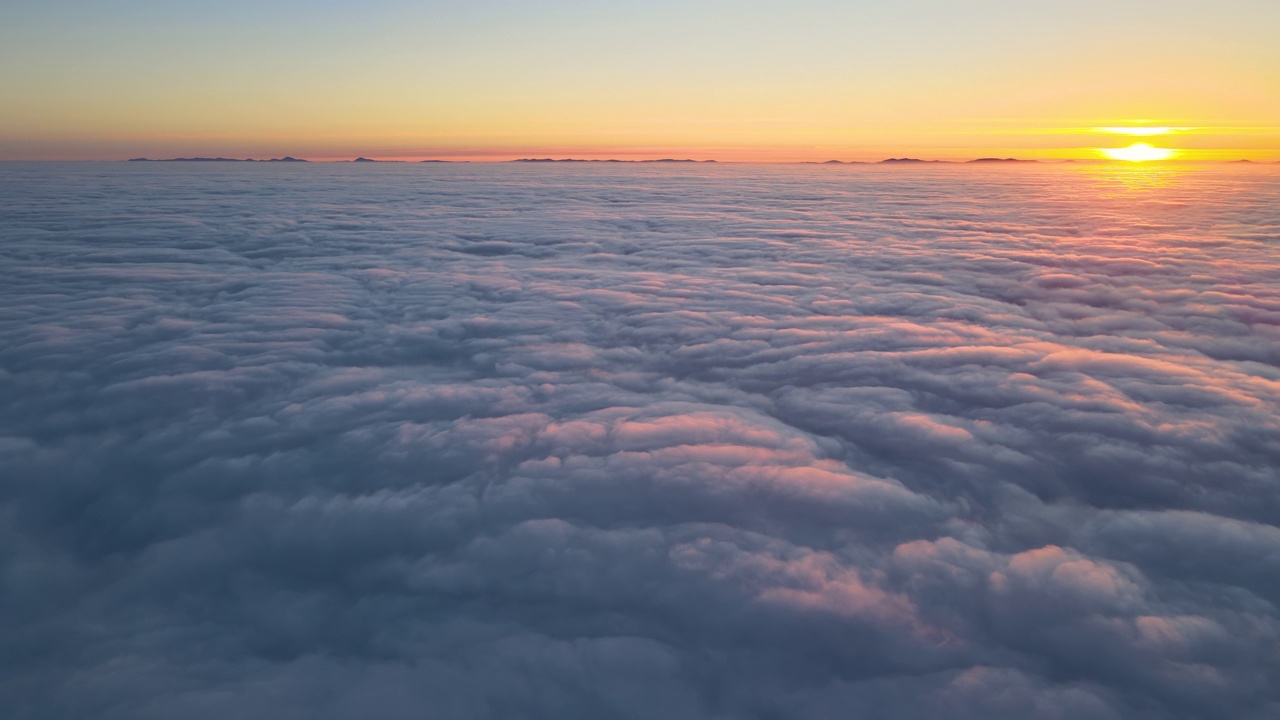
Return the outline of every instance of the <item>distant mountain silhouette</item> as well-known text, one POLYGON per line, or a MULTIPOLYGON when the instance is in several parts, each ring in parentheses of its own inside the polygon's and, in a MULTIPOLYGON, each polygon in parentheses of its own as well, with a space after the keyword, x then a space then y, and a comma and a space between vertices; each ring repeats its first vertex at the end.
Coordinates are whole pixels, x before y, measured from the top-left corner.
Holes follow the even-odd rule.
POLYGON ((225 158, 219 157, 215 158, 199 157, 185 158, 154 159, 146 158, 133 158, 129 162, 255 162, 251 159, 243 159, 225 158))
MULTIPOLYGON (((825 161, 803 161, 796 164, 839 165, 887 164, 1033 164, 1047 162, 1051 164, 1076 163, 1103 163, 1107 160, 1083 159, 1073 159, 1046 161, 1030 159, 986 157, 966 161, 930 160, 908 157, 884 159, 874 163, 863 161, 846 161, 834 159, 825 161)), ((716 163, 715 159, 702 160, 669 158, 636 160, 618 159, 538 158, 521 158, 507 162, 518 163, 594 163, 657 164, 693 164, 716 163)), ((240 163, 265 162, 274 163, 283 162, 304 163, 308 160, 288 156, 263 160, 216 157, 187 157, 156 159, 143 157, 131 158, 128 162, 169 162, 240 163)), ((361 163, 404 163, 399 160, 380 160, 361 156, 346 162, 361 163)), ((1226 164, 1280 164, 1280 161, 1257 161, 1246 159, 1222 161, 1226 164)), ((424 163, 469 163, 465 160, 451 160, 429 159, 417 162, 424 163)))
POLYGON ((133 162, 308 162, 307 160, 290 157, 276 158, 265 160, 225 158, 219 157, 214 158, 200 157, 193 157, 189 158, 175 158, 161 159, 139 158, 133 158, 128 161, 133 162))

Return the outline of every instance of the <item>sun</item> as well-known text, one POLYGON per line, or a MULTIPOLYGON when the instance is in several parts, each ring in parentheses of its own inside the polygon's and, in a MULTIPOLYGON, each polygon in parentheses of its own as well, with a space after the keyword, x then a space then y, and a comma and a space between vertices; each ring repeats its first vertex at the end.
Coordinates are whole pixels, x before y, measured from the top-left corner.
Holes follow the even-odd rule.
POLYGON ((1107 148, 1100 150, 1109 159, 1137 162, 1164 160, 1174 157, 1175 151, 1170 149, 1155 147, 1147 143, 1136 143, 1124 148, 1107 148))

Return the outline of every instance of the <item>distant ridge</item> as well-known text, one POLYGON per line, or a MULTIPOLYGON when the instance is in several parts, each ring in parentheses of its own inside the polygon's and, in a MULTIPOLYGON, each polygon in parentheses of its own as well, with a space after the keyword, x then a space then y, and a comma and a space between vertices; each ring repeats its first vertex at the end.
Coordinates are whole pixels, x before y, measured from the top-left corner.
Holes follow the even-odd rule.
MULTIPOLYGON (((985 157, 968 160, 931 160, 909 157, 894 157, 876 161, 849 161, 834 159, 823 161, 797 161, 781 164, 826 165, 859 165, 876 164, 899 165, 932 164, 969 164, 992 165, 1019 164, 1065 164, 1078 163, 1093 164, 1110 162, 1102 159, 1084 159, 1042 160, 1013 158, 985 157)), ((632 160, 628 159, 534 158, 522 158, 497 162, 539 164, 553 163, 668 164, 695 164, 718 163, 713 159, 700 160, 672 158, 632 160)), ((144 157, 130 158, 129 162, 257 163, 305 163, 309 160, 288 156, 268 159, 211 157, 186 157, 153 159, 144 157)), ((1216 161, 1222 164, 1263 165, 1280 164, 1280 161, 1239 159, 1226 161, 1216 161)), ((352 160, 335 162, 362 163, 403 163, 411 161, 397 160, 382 160, 360 156, 352 160)), ((471 163, 471 160, 453 160, 427 159, 415 162, 422 163, 471 163)))
POLYGON ((674 159, 669 158, 648 160, 594 159, 563 159, 541 158, 520 158, 509 162, 522 163, 714 163, 718 161, 710 160, 674 159))
POLYGON ((265 160, 225 158, 220 157, 214 158, 199 157, 183 158, 153 159, 145 158, 133 158, 128 161, 133 162, 308 162, 307 160, 290 157, 276 158, 265 160))

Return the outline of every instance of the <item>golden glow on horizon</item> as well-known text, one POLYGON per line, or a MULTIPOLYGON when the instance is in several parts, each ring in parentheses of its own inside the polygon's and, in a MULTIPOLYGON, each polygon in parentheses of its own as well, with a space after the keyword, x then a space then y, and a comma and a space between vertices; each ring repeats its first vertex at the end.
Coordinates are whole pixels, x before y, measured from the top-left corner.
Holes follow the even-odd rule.
POLYGON ((1176 132, 1180 132, 1193 129, 1185 127, 1167 127, 1163 126, 1141 127, 1128 127, 1111 126, 1094 128, 1094 132, 1113 134, 1119 134, 1135 136, 1151 136, 1164 135, 1176 132))
POLYGON ((1132 162, 1145 162, 1171 159, 1176 153, 1173 149, 1155 147, 1147 143, 1136 143, 1124 148, 1105 148, 1100 151, 1110 159, 1132 162))

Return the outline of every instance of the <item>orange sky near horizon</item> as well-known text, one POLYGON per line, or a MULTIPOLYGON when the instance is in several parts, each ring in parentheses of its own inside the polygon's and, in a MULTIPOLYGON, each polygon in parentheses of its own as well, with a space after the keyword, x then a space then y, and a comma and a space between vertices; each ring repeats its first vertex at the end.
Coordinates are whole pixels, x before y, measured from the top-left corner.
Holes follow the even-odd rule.
POLYGON ((655 0, 647 3, 534 0, 315 2, 292 0, 266 4, 232 0, 213 8, 175 7, 159 0, 69 1, 55 4, 15 0, 0 36, 0 160, 95 160, 187 156, 503 160, 526 157, 653 159, 663 157, 748 161, 876 160, 902 156, 959 160, 991 156, 1036 159, 1100 159, 1103 150, 1143 142, 1176 150, 1174 160, 1280 160, 1280 45, 1272 37, 1280 22, 1280 2, 1226 0, 1211 7, 1188 0, 1035 4, 1005 0, 907 0, 891 9, 861 0, 798 0, 792 3, 655 0), (1105 130, 1120 127, 1171 127, 1168 134, 1130 137, 1105 130))

